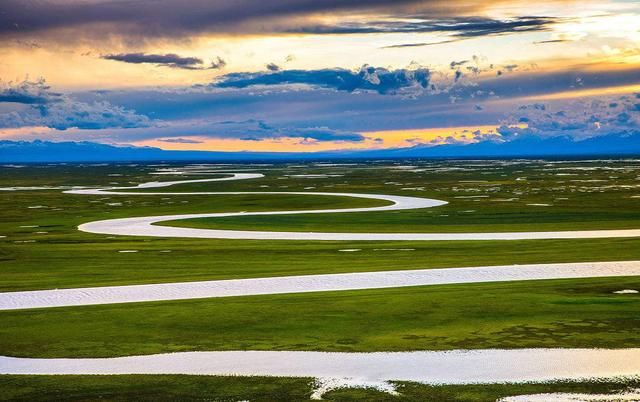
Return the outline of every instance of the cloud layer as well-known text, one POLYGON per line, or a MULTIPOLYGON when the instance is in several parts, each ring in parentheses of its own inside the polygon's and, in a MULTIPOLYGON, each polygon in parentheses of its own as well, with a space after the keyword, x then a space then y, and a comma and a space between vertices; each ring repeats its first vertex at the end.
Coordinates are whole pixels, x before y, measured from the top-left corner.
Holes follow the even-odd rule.
POLYGON ((151 64, 168 67, 192 70, 219 69, 223 67, 227 64, 224 60, 218 57, 207 66, 202 59, 194 57, 183 57, 173 53, 167 54, 155 54, 133 53, 125 53, 123 54, 111 54, 100 56, 104 59, 136 64, 151 64))
MULTIPOLYGON (((320 35, 386 33, 440 33, 451 39, 443 43, 475 37, 546 31, 559 20, 549 16, 517 16, 499 19, 486 17, 486 9, 492 7, 492 2, 477 0, 454 0, 446 2, 441 0, 374 0, 360 1, 338 0, 219 0, 215 1, 199 0, 148 0, 79 2, 75 0, 4 0, 0 5, 0 37, 36 37, 55 41, 60 31, 67 31, 62 35, 63 41, 125 37, 129 43, 138 40, 142 43, 149 38, 176 39, 202 34, 223 33, 259 34, 290 33, 320 35), (332 15, 331 22, 327 22, 326 15, 332 15), (358 15, 358 20, 349 15, 358 15)), ((421 46, 432 44, 419 42, 393 45, 388 47, 421 46)))
POLYGON ((311 140, 320 142, 331 141, 360 142, 366 138, 358 132, 334 129, 324 126, 299 126, 268 123, 263 120, 249 119, 241 121, 208 121, 204 120, 186 121, 176 126, 167 125, 143 132, 135 138, 138 140, 155 137, 159 135, 163 136, 162 142, 177 143, 195 143, 192 141, 200 141, 192 138, 176 137, 171 136, 180 134, 212 139, 239 139, 245 141, 258 141, 288 138, 299 138, 305 141, 311 140))
MULTIPOLYGON (((110 25, 110 31, 115 33, 145 36, 161 36, 165 37, 198 32, 234 32, 241 25, 245 30, 250 28, 249 22, 256 20, 252 31, 273 30, 278 24, 268 22, 292 16, 331 11, 393 9, 421 2, 414 0, 369 0, 365 2, 355 2, 347 0, 219 0, 215 1, 201 0, 193 0, 186 4, 181 0, 157 0, 105 1, 80 2, 73 0, 5 0, 0 5, 0 35, 25 34, 61 28, 71 28, 84 29, 91 26, 110 25), (114 25, 119 27, 113 30, 114 25)), ((430 1, 422 2, 428 7, 430 1)))
POLYGON ((591 70, 549 73, 515 69, 510 66, 496 66, 478 76, 473 69, 484 69, 475 58, 453 60, 449 64, 449 86, 442 86, 426 68, 392 70, 367 66, 355 71, 342 69, 266 71, 223 75, 217 82, 193 87, 132 89, 112 91, 92 91, 70 94, 56 92, 43 81, 28 81, 6 86, 0 90, 0 128, 44 126, 56 129, 46 135, 52 139, 63 139, 72 134, 74 138, 115 143, 128 143, 155 140, 169 144, 200 144, 212 139, 254 142, 283 139, 297 139, 286 143, 334 142, 388 146, 382 135, 370 133, 387 130, 397 131, 449 127, 453 133, 456 127, 501 127, 496 131, 475 131, 471 128, 453 135, 444 130, 434 141, 406 138, 405 143, 434 145, 444 143, 493 140, 508 141, 524 136, 547 137, 562 136, 577 139, 614 134, 623 135, 640 131, 640 99, 634 95, 601 97, 590 95, 580 100, 571 98, 542 101, 533 100, 542 94, 605 87, 613 83, 638 83, 639 73, 634 70, 605 73, 591 70), (451 75, 464 70, 464 76, 451 75), (495 76, 497 69, 506 73, 495 76))
POLYGON ((552 105, 545 103, 537 103, 522 105, 498 131, 504 139, 509 140, 525 135, 531 135, 541 137, 568 136, 579 140, 598 136, 613 135, 628 135, 640 133, 640 94, 575 101, 563 104, 552 105), (526 128, 516 127, 518 125, 526 125, 526 128))
POLYGON ((424 89, 428 88, 431 74, 427 68, 389 70, 384 68, 364 65, 357 72, 340 68, 315 70, 293 70, 273 71, 253 73, 233 73, 222 76, 210 86, 218 88, 244 88, 253 86, 272 85, 301 84, 350 92, 358 90, 373 91, 383 94, 392 94, 405 89, 418 87, 424 89))
POLYGON ((77 101, 64 94, 52 92, 43 79, 38 81, 24 81, 15 85, 6 85, 0 92, 0 104, 14 104, 18 109, 0 113, 0 128, 11 128, 29 126, 43 126, 61 130, 65 130, 69 128, 92 129, 146 127, 150 125, 150 119, 133 111, 104 101, 88 103, 77 101))
POLYGON ((339 21, 331 25, 311 25, 288 30, 293 33, 332 34, 395 33, 446 33, 458 38, 466 38, 505 34, 548 30, 558 19, 547 17, 519 17, 501 20, 484 17, 455 17, 435 19, 429 16, 417 15, 408 15, 363 22, 357 21, 339 21))

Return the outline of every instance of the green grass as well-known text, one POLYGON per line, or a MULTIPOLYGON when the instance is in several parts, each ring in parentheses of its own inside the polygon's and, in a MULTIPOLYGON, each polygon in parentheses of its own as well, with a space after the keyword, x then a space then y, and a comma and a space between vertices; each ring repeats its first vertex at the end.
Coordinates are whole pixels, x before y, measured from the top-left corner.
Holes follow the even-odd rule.
MULTIPOLYGON (((120 376, 0 376, 0 400, 7 401, 99 401, 227 401, 249 400, 256 402, 308 401, 312 390, 313 380, 305 378, 294 379, 290 378, 190 376, 168 375, 124 375, 120 376)), ((400 395, 395 396, 369 389, 342 389, 329 392, 323 396, 323 400, 332 401, 422 402, 427 401, 450 402, 493 402, 502 397, 527 394, 559 392, 584 393, 615 393, 639 387, 639 381, 605 382, 560 382, 536 384, 509 384, 434 386, 405 382, 395 383, 400 395)))
MULTIPOLYGON (((448 205, 433 208, 416 210, 322 215, 250 216, 185 220, 162 223, 167 225, 206 228, 245 229, 249 227, 258 230, 367 232, 460 232, 570 230, 585 229, 624 229, 640 227, 640 198, 632 198, 640 193, 638 178, 638 162, 618 162, 609 163, 600 162, 568 164, 551 168, 544 163, 533 163, 514 166, 498 166, 443 172, 437 168, 456 166, 460 168, 469 164, 452 162, 435 163, 420 165, 425 171, 395 171, 379 166, 349 170, 342 178, 306 180, 319 186, 314 191, 346 191, 426 197, 449 201, 448 205), (322 187, 331 182, 331 188, 322 187)), ((300 184, 294 180, 291 186, 299 190, 300 184)))
MULTIPOLYGON (((168 282, 362 271, 505 264, 640 259, 640 239, 605 239, 491 242, 342 242, 246 241, 151 238, 97 235, 77 231, 77 225, 95 220, 134 216, 212 212, 336 208, 381 205, 379 201, 340 197, 275 195, 195 196, 90 196, 63 194, 58 190, 0 192, 0 235, 7 238, 0 238, 0 291, 168 282), (377 248, 412 248, 416 251, 373 251, 377 248), (362 248, 360 253, 340 253, 342 248, 362 248), (118 250, 140 250, 134 254, 122 254, 118 250)), ((347 167, 293 167, 286 165, 258 168, 267 175, 263 179, 189 184, 171 187, 170 191, 342 191, 428 196, 452 201, 448 206, 414 211, 241 218, 231 226, 244 229, 262 229, 405 232, 420 231, 523 230, 640 227, 640 198, 630 198, 638 192, 637 163, 626 161, 608 162, 574 162, 560 167, 596 167, 604 165, 608 170, 571 171, 575 176, 559 176, 542 162, 522 162, 516 165, 493 163, 488 167, 472 169, 473 162, 422 162, 420 172, 398 171, 380 163, 347 167), (521 201, 510 203, 454 197, 479 194, 493 199, 517 196, 521 201), (290 175, 308 173, 344 174, 344 176, 318 179, 295 178, 290 175), (555 202, 553 207, 524 207, 526 203, 546 201, 560 198, 569 199, 555 202), (573 182, 569 180, 605 180, 616 187, 595 191, 603 182, 573 182), (425 187, 424 191, 402 191, 412 187, 425 187), (459 170, 441 171, 452 166, 459 170), (475 213, 460 212, 473 209, 475 213)), ((130 185, 151 180, 180 180, 183 176, 151 176, 152 167, 143 165, 70 166, 35 166, 18 169, 2 168, 0 186, 130 185)), ((191 220, 183 224, 198 227, 202 222, 191 220)), ((244 169, 248 166, 236 166, 232 170, 244 169)))
POLYGON ((397 383, 397 389, 400 395, 394 396, 374 390, 351 389, 337 390, 326 394, 322 399, 345 402, 351 401, 402 402, 434 401, 441 402, 494 402, 500 398, 511 396, 544 393, 564 392, 573 393, 614 393, 636 388, 638 381, 628 381, 623 383, 609 382, 590 382, 585 383, 575 382, 557 382, 542 384, 499 384, 477 385, 440 385, 432 386, 405 382, 397 383))
POLYGON ((161 375, 85 376, 0 376, 0 401, 119 401, 232 401, 249 400, 257 402, 278 401, 309 401, 313 380, 308 378, 296 378, 232 377, 161 375))
POLYGON ((105 236, 90 236, 79 238, 57 236, 50 239, 41 238, 37 243, 14 244, 11 240, 0 239, 0 291, 7 291, 205 280, 388 270, 439 268, 469 266, 557 262, 581 262, 612 260, 640 260, 640 239, 541 240, 519 241, 445 242, 307 242, 285 241, 249 241, 143 238, 120 237, 108 240, 105 236), (337 250, 351 248, 363 249, 359 252, 345 253, 337 250), (380 249, 414 248, 412 252, 380 249), (139 250, 138 253, 119 253, 118 250, 139 250))
MULTIPOLYGON (((606 210, 590 212, 586 208, 578 212, 558 212, 541 214, 532 207, 524 207, 517 211, 477 215, 460 211, 460 205, 453 204, 430 211, 419 210, 411 211, 346 213, 342 215, 334 214, 329 219, 321 214, 307 214, 275 216, 247 216, 177 220, 161 222, 156 225, 209 229, 246 230, 309 232, 393 233, 448 233, 554 231, 622 229, 640 229, 640 214, 635 211, 624 211, 606 210)), ((640 202, 634 200, 635 207, 640 208, 640 202)), ((613 200, 602 200, 603 204, 613 200)))
POLYGON ((184 351, 233 350, 393 351, 501 348, 558 347, 590 347, 613 348, 638 346, 640 298, 635 294, 621 295, 611 292, 622 289, 640 289, 640 277, 491 283, 282 295, 242 297, 47 309, 21 310, 0 312, 0 322, 7 324, 0 328, 0 355, 31 357, 106 357, 184 351))
MULTIPOLYGON (((590 279, 459 285, 113 305, 0 312, 0 355, 39 357, 92 357, 200 350, 325 350, 329 351, 436 350, 464 348, 577 347, 638 347, 640 296, 612 294, 622 288, 640 289, 640 278, 590 279)), ((609 239, 459 242, 321 242, 172 239, 95 235, 76 231, 79 224, 95 220, 135 216, 217 212, 294 210, 378 206, 385 202, 353 198, 279 195, 217 195, 86 196, 62 194, 60 190, 0 192, 0 237, 0 280, 1 291, 384 270, 532 263, 620 260, 640 260, 640 239, 609 239), (379 251, 386 248, 410 248, 414 251, 379 251), (339 249, 358 248, 360 252, 343 254, 339 249), (140 250, 130 255, 118 250, 140 250)), ((236 166, 225 169, 259 171, 267 177, 254 180, 186 184, 147 192, 244 191, 298 191, 375 193, 428 197, 450 201, 447 206, 413 211, 232 218, 171 222, 182 226, 266 230, 370 232, 453 232, 640 228, 640 163, 623 161, 570 162, 550 166, 546 161, 518 162, 418 161, 416 171, 393 169, 388 162, 335 167, 278 165, 262 167, 236 166), (321 173, 343 176, 310 179, 290 175, 321 173), (538 203, 552 205, 544 208, 526 205, 538 203)), ((311 391, 311 379, 163 376, 0 376, 0 400, 217 400, 288 401, 307 400, 311 391)), ((491 401, 506 395, 553 391, 608 392, 638 383, 577 383, 432 387, 409 383, 398 384, 402 396, 394 397, 371 390, 335 390, 324 397, 336 401, 491 401)), ((148 181, 182 180, 184 176, 151 176, 151 165, 66 165, 0 169, 0 186, 126 186, 148 181)))

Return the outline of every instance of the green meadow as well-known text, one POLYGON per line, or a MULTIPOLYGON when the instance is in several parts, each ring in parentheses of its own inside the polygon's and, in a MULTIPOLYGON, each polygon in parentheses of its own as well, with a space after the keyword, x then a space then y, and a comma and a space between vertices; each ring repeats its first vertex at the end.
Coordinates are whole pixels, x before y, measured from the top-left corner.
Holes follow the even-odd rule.
MULTIPOLYGON (((310 401, 314 380, 309 378, 235 377, 146 375, 132 376, 0 376, 0 401, 38 402, 55 400, 60 401, 178 401, 200 402, 205 401, 233 401, 248 400, 257 402, 310 401)), ((449 402, 480 402, 495 401, 499 398, 517 395, 556 392, 595 393, 613 393, 640 386, 640 382, 633 380, 614 382, 564 382, 537 384, 507 384, 434 386, 405 382, 394 383, 400 395, 394 396, 372 389, 339 389, 323 394, 323 400, 339 402, 362 401, 391 402, 422 402, 426 401, 449 402)))
POLYGON ((640 289, 640 279, 636 277, 467 284, 350 291, 226 298, 7 311, 0 312, 0 321, 12 324, 0 327, 0 355, 28 357, 106 357, 190 351, 226 350, 296 350, 360 352, 502 348, 588 347, 607 348, 638 347, 640 297, 636 294, 614 294, 618 289, 640 289))
MULTIPOLYGON (((390 351, 557 347, 623 348, 640 346, 640 295, 612 293, 622 289, 640 289, 638 277, 491 283, 264 296, 8 311, 0 311, 0 355, 27 357, 103 357, 183 351, 234 350, 390 351)), ((159 166, 122 164, 118 165, 40 165, 0 168, 0 264, 0 292, 12 291, 295 275, 536 263, 640 260, 640 238, 505 241, 367 242, 254 241, 129 237, 83 233, 76 229, 79 224, 101 219, 186 213, 295 210, 381 206, 385 202, 354 198, 305 195, 77 195, 61 193, 71 186, 130 186, 153 180, 164 181, 218 177, 210 175, 151 175, 159 166), (18 191, 10 187, 53 187, 18 191)), ((163 224, 224 229, 353 232, 465 232, 640 228, 640 160, 611 160, 603 161, 421 161, 356 163, 338 166, 312 163, 296 164, 217 166, 220 170, 264 173, 264 179, 186 184, 146 192, 259 191, 347 192, 417 196, 449 201, 446 206, 410 211, 254 216, 175 221, 163 224)), ((257 401, 308 400, 312 389, 312 379, 173 376, 0 376, 0 400, 248 400, 257 401)), ((399 397, 372 390, 351 389, 328 392, 323 399, 339 401, 365 400, 388 401, 491 401, 510 394, 564 391, 601 392, 639 386, 630 381, 615 383, 570 383, 469 386, 429 386, 410 383, 398 384, 399 397)))

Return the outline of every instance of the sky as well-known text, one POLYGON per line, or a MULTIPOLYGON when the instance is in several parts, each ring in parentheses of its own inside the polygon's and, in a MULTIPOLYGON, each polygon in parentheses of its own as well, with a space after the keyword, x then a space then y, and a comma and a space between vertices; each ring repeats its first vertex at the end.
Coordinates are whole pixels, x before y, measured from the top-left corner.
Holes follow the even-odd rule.
POLYGON ((301 152, 395 148, 490 141, 503 143, 527 136, 568 137, 576 141, 607 135, 635 138, 640 131, 640 2, 633 0, 532 1, 514 0, 368 0, 2 0, 0 10, 0 140, 87 141, 118 145, 150 146, 172 150, 255 151, 301 152))

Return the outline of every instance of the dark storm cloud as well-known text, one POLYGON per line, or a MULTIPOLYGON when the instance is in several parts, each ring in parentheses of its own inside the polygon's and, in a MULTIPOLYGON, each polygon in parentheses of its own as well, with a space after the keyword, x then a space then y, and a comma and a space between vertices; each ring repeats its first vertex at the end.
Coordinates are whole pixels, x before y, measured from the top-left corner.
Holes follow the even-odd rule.
POLYGON ((253 86, 299 84, 303 84, 342 91, 351 92, 358 90, 373 91, 383 94, 392 94, 404 89, 415 87, 425 89, 429 86, 430 72, 427 68, 420 68, 413 70, 403 69, 391 70, 364 65, 358 72, 339 68, 314 70, 287 70, 271 72, 245 73, 233 73, 222 76, 210 86, 220 88, 244 88, 253 86))
POLYGON ((155 54, 133 53, 128 53, 124 54, 112 54, 100 56, 104 59, 117 61, 136 64, 153 64, 161 66, 165 66, 175 68, 194 70, 211 69, 218 69, 225 66, 226 62, 219 57, 209 65, 205 65, 202 59, 194 57, 183 57, 176 54, 155 54))
MULTIPOLYGON (((98 24, 111 24, 120 25, 120 29, 112 32, 123 34, 136 34, 144 36, 168 36, 181 33, 212 31, 235 31, 237 26, 248 21, 255 20, 259 22, 258 26, 263 25, 270 19, 319 12, 397 8, 417 2, 416 0, 372 0, 362 1, 340 0, 221 0, 214 1, 204 0, 146 0, 81 2, 73 0, 3 0, 0 4, 0 35, 7 34, 36 32, 51 29, 88 26, 98 24)), ((428 4, 436 1, 422 2, 428 4)))
MULTIPOLYGON (((459 40, 473 37, 545 30, 556 21, 549 17, 528 16, 501 20, 472 16, 481 14, 488 3, 480 0, 370 0, 364 1, 342 0, 188 0, 137 0, 121 1, 99 0, 90 1, 62 0, 2 0, 0 4, 0 36, 21 36, 46 33, 52 30, 65 29, 72 32, 81 31, 81 35, 62 35, 60 40, 87 39, 104 40, 105 36, 121 36, 136 39, 160 37, 165 38, 176 38, 208 32, 257 33, 276 33, 343 34, 397 32, 440 32, 449 34, 459 40), (316 12, 339 16, 349 12, 371 16, 368 22, 352 21, 338 22, 334 24, 318 25, 308 17, 316 12)), ((56 34, 40 35, 48 40, 56 40, 56 34)), ((430 43, 405 45, 426 46, 430 43)))

